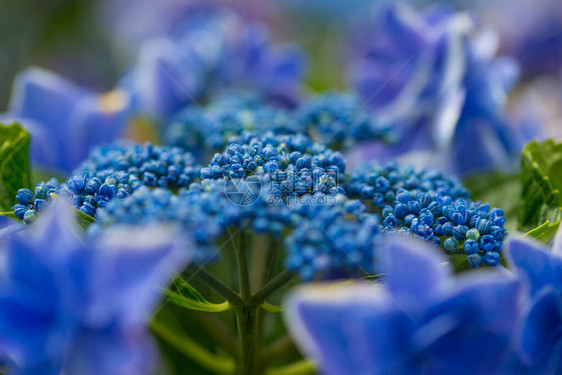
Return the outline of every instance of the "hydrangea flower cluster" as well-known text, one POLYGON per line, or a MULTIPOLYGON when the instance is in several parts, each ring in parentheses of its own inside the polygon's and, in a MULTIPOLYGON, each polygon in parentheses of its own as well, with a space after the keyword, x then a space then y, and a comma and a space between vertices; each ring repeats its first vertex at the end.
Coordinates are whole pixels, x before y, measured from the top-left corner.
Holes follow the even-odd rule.
POLYGON ((55 179, 51 179, 47 183, 41 182, 36 188, 34 193, 28 189, 19 189, 16 195, 17 204, 12 207, 12 209, 17 218, 28 224, 34 221, 38 213, 45 208, 53 193, 57 193, 60 187, 60 183, 55 179))
POLYGON ((321 274, 325 277, 337 277, 353 275, 368 275, 373 273, 375 250, 380 240, 381 228, 379 215, 368 213, 366 206, 358 200, 351 200, 342 195, 337 195, 337 203, 328 206, 322 205, 302 205, 294 208, 301 218, 291 234, 286 237, 285 244, 287 255, 285 262, 286 268, 299 273, 302 279, 306 281, 313 279, 316 275, 321 274))
POLYGON ((127 173, 133 190, 142 185, 175 189, 188 186, 199 176, 199 169, 192 155, 178 148, 162 146, 154 146, 148 142, 144 145, 134 144, 115 144, 99 147, 94 150, 78 170, 77 174, 90 173, 104 170, 127 173))
POLYGON ((90 155, 65 183, 61 184, 54 179, 46 183, 40 183, 35 190, 35 198, 29 189, 21 189, 16 198, 19 203, 12 208, 16 216, 27 223, 31 223, 37 214, 52 198, 52 193, 63 197, 75 208, 92 217, 96 217, 97 209, 104 206, 114 198, 123 199, 142 186, 159 186, 174 189, 186 187, 198 177, 199 171, 191 154, 185 152, 180 149, 161 146, 152 146, 149 142, 144 145, 126 144, 117 143, 112 145, 99 147, 93 150, 90 155))
POLYGON ((390 123, 383 121, 376 121, 370 112, 362 107, 357 97, 350 94, 338 94, 334 93, 319 95, 308 100, 292 111, 268 105, 264 99, 246 92, 241 93, 242 97, 232 92, 215 100, 205 108, 195 107, 188 107, 175 115, 166 131, 165 137, 167 144, 187 150, 196 155, 208 154, 223 149, 233 137, 239 136, 243 131, 262 132, 270 131, 276 134, 293 134, 304 133, 317 142, 335 150, 344 150, 358 143, 377 140, 390 143, 394 137, 390 123))
POLYGON ((496 34, 477 30, 475 19, 466 13, 455 12, 451 7, 441 4, 419 11, 406 4, 394 3, 377 6, 373 21, 353 39, 348 74, 350 83, 378 116, 388 117, 400 130, 400 146, 392 150, 372 148, 364 151, 371 157, 381 157, 412 150, 434 152, 445 156, 450 169, 458 173, 476 172, 497 167, 511 167, 516 160, 527 136, 509 120, 504 108, 509 93, 513 88, 519 76, 519 65, 514 59, 496 56, 498 46, 496 34))
POLYGON ((209 166, 201 169, 201 179, 221 179, 225 178, 238 179, 255 175, 264 177, 264 182, 272 182, 271 186, 277 193, 290 195, 294 193, 300 195, 313 192, 329 193, 334 194, 338 193, 337 184, 338 174, 342 174, 345 170, 345 162, 341 153, 332 150, 320 144, 312 142, 310 138, 302 134, 290 135, 275 135, 270 132, 260 136, 250 132, 244 132, 235 142, 230 144, 223 154, 216 153, 209 166))
POLYGON ((331 93, 317 96, 305 102, 296 110, 295 117, 299 127, 303 129, 318 142, 335 149, 345 149, 357 143, 376 140, 391 141, 392 135, 390 123, 382 120, 375 120, 373 114, 363 107, 358 97, 350 94, 337 94, 331 93))
POLYGON ((99 232, 104 228, 119 224, 142 226, 160 223, 172 223, 178 225, 181 229, 178 234, 189 232, 192 240, 198 245, 194 261, 199 262, 204 262, 216 256, 214 244, 224 232, 226 228, 239 224, 240 214, 239 210, 214 189, 198 189, 194 187, 190 191, 183 190, 174 195, 170 190, 159 188, 151 189, 143 185, 131 195, 123 199, 113 201, 101 211, 95 224, 90 228, 90 232, 99 232))
POLYGON ((442 246, 450 253, 464 252, 471 267, 478 268, 483 262, 491 267, 499 263, 502 244, 507 232, 504 226, 506 220, 501 209, 494 208, 490 210, 490 205, 470 201, 467 191, 457 179, 445 177, 437 171, 427 170, 417 170, 407 167, 400 167, 395 163, 388 163, 384 165, 375 164, 363 166, 353 173, 346 189, 351 196, 356 196, 371 203, 376 211, 382 214, 384 231, 389 234, 398 232, 415 236, 442 246))
POLYGON ((263 99, 249 93, 240 93, 244 96, 231 94, 220 96, 204 109, 197 107, 188 107, 176 114, 166 132, 165 137, 167 144, 185 149, 202 158, 209 154, 220 151, 227 145, 230 138, 239 135, 243 131, 271 131, 277 134, 297 134, 300 130, 290 113, 286 110, 265 104, 263 99))
POLYGON ((291 105, 298 101, 301 94, 301 80, 305 71, 305 57, 300 48, 293 45, 286 45, 277 44, 272 41, 266 26, 255 22, 248 22, 236 12, 225 8, 194 10, 175 36, 154 38, 148 41, 141 47, 136 63, 122 82, 121 87, 131 95, 134 109, 141 113, 145 113, 159 120, 165 125, 173 115, 187 105, 192 106, 196 103, 202 102, 228 87, 248 87, 256 89, 271 101, 291 105))

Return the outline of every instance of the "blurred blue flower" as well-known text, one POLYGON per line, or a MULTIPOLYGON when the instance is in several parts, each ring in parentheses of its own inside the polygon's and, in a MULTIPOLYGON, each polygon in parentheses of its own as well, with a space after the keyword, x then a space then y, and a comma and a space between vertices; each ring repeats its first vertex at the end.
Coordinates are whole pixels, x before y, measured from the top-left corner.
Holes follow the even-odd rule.
POLYGON ((401 130, 403 137, 399 145, 390 148, 379 145, 363 150, 371 157, 402 153, 413 150, 429 150, 445 155, 453 171, 460 173, 510 166, 518 155, 523 143, 520 135, 516 134, 516 127, 509 123, 504 113, 505 99, 519 76, 518 64, 512 59, 495 57, 499 40, 492 31, 476 31, 474 20, 465 13, 456 13, 444 6, 432 7, 420 13, 406 6, 393 4, 379 7, 372 26, 357 36, 355 46, 352 50, 353 61, 349 67, 349 80, 362 96, 365 104, 370 106, 378 118, 389 119, 401 130))
POLYGON ((386 259, 381 270, 387 275, 385 284, 357 284, 321 287, 315 286, 299 290, 290 297, 285 321, 303 351, 317 362, 324 374, 340 374, 489 374, 512 373, 505 366, 511 362, 510 341, 518 314, 519 283, 514 279, 493 275, 478 274, 463 280, 453 281, 446 259, 436 250, 421 242, 411 242, 402 237, 381 250, 386 259))
POLYGON ((117 90, 104 94, 99 94, 79 86, 52 72, 37 68, 29 68, 18 75, 15 79, 12 96, 8 111, 1 116, 2 120, 15 120, 21 122, 32 134, 31 159, 35 166, 61 173, 71 172, 88 154, 91 148, 101 142, 111 141, 122 134, 126 124, 129 101, 128 96, 125 92, 117 90))
POLYGON ((65 204, 56 206, 21 234, 14 234, 3 238, 3 259, 0 277, 0 351, 14 374, 108 374, 149 374, 156 358, 145 324, 159 299, 161 285, 186 262, 185 249, 180 249, 165 230, 156 229, 140 232, 122 228, 118 231, 109 232, 92 242, 75 237, 74 215, 65 204))
POLYGON ((534 374, 562 374, 562 341, 560 335, 562 328, 562 244, 556 240, 551 251, 541 244, 521 239, 514 239, 509 242, 508 246, 512 261, 520 277, 528 283, 530 293, 530 297, 523 312, 522 323, 516 342, 522 358, 523 362, 531 368, 534 374))
POLYGON ((562 10, 558 0, 524 0, 508 1, 504 0, 490 3, 487 11, 489 20, 497 26, 502 35, 502 49, 515 57, 521 62, 524 76, 528 78, 543 74, 559 75, 562 69, 562 10))
POLYGON ((225 8, 194 12, 188 19, 175 37, 162 37, 149 40, 142 46, 135 64, 123 80, 122 87, 133 95, 135 107, 139 113, 153 117, 166 125, 172 115, 187 105, 203 104, 207 99, 220 90, 233 86, 239 88, 253 88, 264 93, 273 101, 292 105, 300 94, 302 78, 305 66, 304 56, 299 49, 293 46, 273 44, 268 31, 263 24, 248 22, 236 13, 225 8))

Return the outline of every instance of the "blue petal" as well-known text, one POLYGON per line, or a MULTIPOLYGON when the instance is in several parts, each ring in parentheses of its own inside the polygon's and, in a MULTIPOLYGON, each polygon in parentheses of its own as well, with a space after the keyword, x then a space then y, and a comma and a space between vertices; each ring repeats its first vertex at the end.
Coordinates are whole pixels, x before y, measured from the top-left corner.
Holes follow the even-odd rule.
POLYGON ((303 351, 317 362, 324 373, 333 375, 356 374, 369 374, 379 368, 391 368, 399 366, 404 354, 403 347, 403 340, 407 335, 409 325, 404 323, 409 320, 402 311, 394 305, 388 297, 375 287, 353 285, 344 287, 331 286, 303 288, 290 297, 285 321, 290 328, 292 335, 303 351))
POLYGON ((155 363, 155 351, 148 334, 144 329, 133 331, 122 331, 115 329, 101 330, 86 330, 79 333, 76 344, 72 349, 69 359, 65 369, 69 374, 92 375, 134 375, 151 373, 155 363))
POLYGON ((418 304, 420 300, 431 294, 436 287, 437 287, 450 276, 451 271, 447 264, 447 260, 438 249, 430 245, 423 241, 414 240, 407 237, 397 239, 389 240, 382 252, 386 260, 384 266, 384 272, 388 273, 387 281, 387 285, 394 298, 400 303, 411 304, 413 303, 418 304))
POLYGON ((508 250, 514 265, 519 273, 530 283, 531 291, 533 294, 546 285, 551 284, 562 287, 562 257, 548 253, 548 249, 539 243, 523 239, 517 238, 509 241, 508 245, 508 250))
POLYGON ((458 287, 440 297, 441 300, 427 310, 423 321, 425 322, 415 336, 419 351, 428 357, 430 366, 441 369, 441 373, 469 374, 499 371, 510 358, 509 353, 511 338, 517 320, 520 285, 516 280, 497 277, 488 279, 479 274, 478 279, 467 281, 465 286, 458 287))
POLYGON ((540 362, 549 362, 549 357, 559 358, 562 354, 560 350, 560 346, 555 344, 562 338, 562 292, 551 287, 546 287, 539 291, 530 303, 530 308, 525 314, 519 340, 519 345, 524 361, 530 365, 534 365, 540 362), (558 349, 556 352, 554 348, 558 349))

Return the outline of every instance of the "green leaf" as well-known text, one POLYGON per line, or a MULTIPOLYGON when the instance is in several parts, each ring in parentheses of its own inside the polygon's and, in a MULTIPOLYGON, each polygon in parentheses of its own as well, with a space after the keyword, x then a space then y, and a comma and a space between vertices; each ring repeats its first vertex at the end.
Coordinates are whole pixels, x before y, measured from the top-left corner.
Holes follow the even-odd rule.
POLYGON ((179 306, 189 309, 207 312, 214 312, 212 313, 227 311, 232 308, 231 304, 228 302, 217 304, 209 302, 194 288, 184 280, 181 276, 177 275, 171 288, 165 291, 166 296, 168 301, 179 306))
POLYGON ((557 143, 553 139, 540 143, 534 140, 526 145, 522 154, 522 196, 523 204, 520 216, 520 229, 528 233, 528 235, 549 242, 562 217, 561 201, 562 181, 562 143, 557 143))
POLYGON ((560 225, 561 221, 552 224, 548 221, 540 226, 524 234, 524 237, 528 237, 545 242, 550 242, 554 237, 560 225))
POLYGON ((491 172, 493 173, 480 174, 469 177, 463 180, 465 187, 470 191, 472 200, 484 203, 488 203, 493 207, 501 208, 504 212, 504 216, 506 220, 505 226, 509 233, 514 233, 518 230, 519 217, 523 203, 521 197, 521 178, 520 174, 505 174, 498 172, 491 172))
POLYGON ((31 186, 30 179, 30 165, 29 161, 30 139, 29 133, 20 124, 14 123, 10 125, 0 125, 0 211, 8 212, 15 203, 15 199, 17 191, 22 188, 28 188, 31 186))

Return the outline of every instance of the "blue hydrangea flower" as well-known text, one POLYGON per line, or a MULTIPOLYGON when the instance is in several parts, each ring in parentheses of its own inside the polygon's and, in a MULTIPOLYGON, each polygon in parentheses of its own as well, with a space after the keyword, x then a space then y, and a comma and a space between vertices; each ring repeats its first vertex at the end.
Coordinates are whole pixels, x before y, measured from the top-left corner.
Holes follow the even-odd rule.
POLYGON ((97 217, 98 208, 103 207, 113 199, 123 199, 142 186, 163 187, 176 190, 189 185, 199 176, 200 170, 191 154, 180 149, 161 146, 152 146, 148 141, 145 145, 124 143, 117 143, 95 148, 88 157, 65 183, 61 184, 54 179, 46 183, 42 182, 35 188, 35 195, 27 189, 20 189, 16 198, 20 202, 12 207, 16 216, 27 223, 31 223, 42 209, 52 201, 52 194, 63 197, 75 208, 92 217, 97 217))
POLYGON ((337 185, 338 175, 342 175, 345 170, 345 162, 342 155, 320 144, 312 142, 310 138, 302 134, 290 135, 275 135, 269 132, 259 136, 251 132, 243 132, 239 138, 234 138, 234 142, 229 145, 223 154, 216 153, 209 166, 201 169, 201 179, 239 179, 251 176, 263 176, 266 184, 282 195, 293 194, 301 195, 316 192, 335 194, 339 192, 337 185))
POLYGON ((347 277, 373 274, 374 257, 381 233, 380 216, 373 214, 368 214, 365 206, 360 201, 347 199, 341 195, 334 197, 325 196, 307 197, 311 200, 319 200, 319 204, 303 204, 292 207, 297 214, 299 219, 294 229, 286 238, 284 242, 287 254, 285 261, 286 268, 299 273, 302 280, 307 281, 320 277, 324 278, 347 277))
POLYGON ((310 99, 302 104, 296 111, 295 117, 299 126, 318 142, 334 149, 345 149, 357 143, 376 140, 390 142, 392 138, 390 124, 376 121, 369 111, 364 108, 356 96, 349 94, 324 94, 310 99))
POLYGON ((495 57, 497 41, 491 33, 476 32, 473 20, 463 13, 455 13, 445 7, 434 7, 422 12, 418 12, 404 5, 386 5, 378 8, 373 26, 362 32, 352 52, 353 61, 349 68, 351 85, 356 88, 365 102, 374 109, 377 116, 392 121, 402 134, 402 141, 391 149, 380 146, 365 147, 362 151, 369 157, 382 157, 414 150, 437 152, 445 160, 450 160, 449 167, 458 173, 464 173, 487 169, 512 166, 522 146, 521 137, 507 120, 504 109, 507 94, 512 88, 518 76, 518 67, 513 59, 495 57))
POLYGON ((562 257, 561 253, 562 247, 560 241, 555 241, 551 251, 541 244, 522 239, 513 239, 508 244, 508 250, 519 277, 528 284, 530 295, 522 314, 522 323, 517 335, 516 343, 523 362, 533 374, 558 374, 562 369, 562 363, 560 359, 562 351, 562 342, 559 334, 562 327, 562 257))
POLYGON ((113 173, 118 172, 128 174, 130 184, 133 190, 141 184, 153 187, 168 187, 174 189, 186 187, 199 176, 199 169, 194 158, 190 153, 176 147, 154 146, 148 142, 144 144, 117 143, 99 147, 92 151, 88 157, 75 172, 76 176, 86 173, 93 174, 105 171, 113 173))
POLYGON ((263 99, 249 93, 238 93, 218 96, 205 108, 189 106, 175 115, 165 133, 165 138, 168 145, 182 148, 193 153, 201 158, 210 157, 216 152, 222 151, 232 137, 240 135, 242 131, 265 132, 270 131, 276 134, 294 134, 301 131, 291 113, 285 110, 265 104, 263 99))
POLYGON ((175 37, 154 39, 147 42, 141 49, 134 67, 124 80, 122 86, 133 95, 136 111, 147 114, 166 124, 173 114, 187 105, 196 105, 222 89, 230 87, 253 88, 267 95, 273 100, 292 104, 299 95, 300 83, 304 70, 304 58, 300 51, 292 46, 277 45, 272 42, 266 28, 261 24, 247 22, 234 12, 222 8, 193 12, 175 37))
POLYGON ((190 250, 181 247, 168 232, 155 228, 149 231, 121 230, 107 233, 94 239, 80 239, 75 236, 74 217, 66 205, 57 205, 21 234, 13 234, 3 239, 4 260, 0 279, 0 355, 8 364, 13 374, 116 374, 149 374, 153 368, 156 354, 145 326, 159 299, 161 288, 175 272, 182 270, 190 250))
POLYGON ((529 78, 547 74, 559 76, 562 63, 562 13, 559 4, 556 0, 538 0, 533 2, 519 1, 515 7, 505 7, 505 3, 499 2, 490 5, 488 12, 502 33, 502 48, 514 56, 521 62, 524 75, 529 78))
POLYGON ((122 135, 126 125, 128 116, 129 96, 124 91, 116 90, 106 94, 99 94, 77 85, 54 73, 37 68, 30 68, 20 73, 16 78, 8 111, 1 116, 5 120, 11 119, 22 123, 32 134, 31 159, 35 166, 65 174, 71 172, 88 154, 92 147, 100 143, 111 141, 122 135))
POLYGON ((511 336, 515 328, 519 310, 518 300, 520 287, 516 280, 498 275, 488 275, 454 281, 446 259, 440 252, 424 243, 402 239, 390 243, 381 251, 386 260, 381 270, 386 276, 384 284, 351 284, 335 286, 313 286, 300 289, 289 298, 285 321, 300 348, 318 364, 322 373, 333 375, 378 373, 385 374, 484 374, 517 373, 511 366, 513 356, 510 350, 511 336))
POLYGON ((356 197, 370 203, 374 212, 382 215, 383 231, 388 234, 403 233, 441 245, 450 254, 465 254, 470 267, 477 268, 483 264, 494 266, 499 265, 502 244, 507 235, 503 210, 496 208, 490 209, 490 205, 470 201, 468 192, 457 178, 445 176, 435 169, 417 169, 401 166, 393 162, 382 164, 375 163, 363 165, 351 174, 345 189, 350 197, 356 197))

